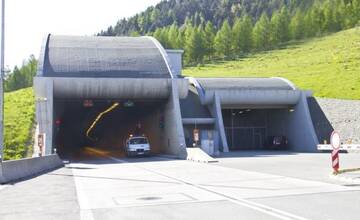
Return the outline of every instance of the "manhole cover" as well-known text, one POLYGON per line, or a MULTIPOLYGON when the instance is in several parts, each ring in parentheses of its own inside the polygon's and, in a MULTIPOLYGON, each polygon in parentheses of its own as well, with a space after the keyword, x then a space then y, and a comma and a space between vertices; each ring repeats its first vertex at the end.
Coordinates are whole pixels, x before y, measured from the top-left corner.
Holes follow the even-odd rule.
POLYGON ((145 201, 152 200, 159 200, 163 198, 159 197, 142 197, 137 199, 138 200, 147 200, 145 201))

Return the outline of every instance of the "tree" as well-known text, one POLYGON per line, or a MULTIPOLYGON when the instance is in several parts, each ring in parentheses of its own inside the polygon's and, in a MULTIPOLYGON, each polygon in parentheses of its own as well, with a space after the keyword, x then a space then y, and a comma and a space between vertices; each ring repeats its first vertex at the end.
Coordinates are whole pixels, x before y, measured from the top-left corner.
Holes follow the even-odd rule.
POLYGON ((209 58, 207 59, 211 59, 214 55, 215 51, 214 45, 215 33, 216 33, 215 29, 213 25, 209 20, 206 24, 204 32, 204 37, 205 55, 209 58))
POLYGON ((319 36, 322 32, 322 28, 324 21, 324 17, 322 11, 319 6, 315 6, 306 14, 310 14, 307 16, 305 16, 306 30, 307 36, 313 37, 314 36, 319 36))
POLYGON ((217 33, 215 39, 215 48, 218 55, 226 58, 231 56, 232 35, 232 33, 231 28, 228 21, 226 20, 225 20, 222 25, 220 30, 217 33))
POLYGON ((237 19, 233 27, 233 42, 234 52, 237 54, 245 53, 250 51, 252 46, 252 28, 253 30, 252 22, 250 17, 246 15, 240 19, 237 19))
POLYGON ((328 0, 324 3, 323 7, 324 19, 323 27, 322 28, 323 32, 331 32, 335 31, 335 23, 334 10, 332 2, 331 2, 328 0))
POLYGON ((261 17, 255 25, 255 26, 253 30, 253 37, 254 47, 258 50, 265 50, 269 49, 270 45, 270 23, 268 17, 264 12, 261 17))
POLYGON ((305 30, 305 28, 303 15, 300 10, 297 10, 294 16, 291 20, 290 27, 292 39, 302 39, 305 35, 304 36, 305 30))
POLYGON ((37 70, 37 61, 33 55, 31 55, 29 59, 23 63, 22 67, 20 68, 19 69, 16 65, 13 70, 13 71, 9 73, 6 77, 4 85, 6 93, 7 92, 12 91, 24 88, 31 87, 33 84, 33 78, 36 74, 37 70))
POLYGON ((242 50, 240 41, 241 41, 242 36, 241 35, 241 19, 239 18, 237 18, 234 23, 232 31, 233 33, 233 38, 232 47, 235 54, 237 55, 241 54, 242 50))
POLYGON ((243 52, 248 52, 251 50, 252 46, 252 35, 253 27, 252 20, 249 15, 248 17, 247 15, 242 18, 240 32, 241 34, 240 39, 240 47, 241 47, 243 52))
POLYGON ((178 40, 179 30, 176 24, 174 22, 174 24, 170 26, 168 34, 168 42, 169 40, 168 44, 169 46, 168 48, 176 49, 181 48, 180 45, 179 38, 178 40))
POLYGON ((277 45, 281 42, 282 27, 281 24, 281 14, 277 11, 276 13, 275 11, 271 19, 270 26, 271 24, 270 38, 271 44, 276 46, 277 45))
POLYGON ((186 54, 185 58, 185 62, 188 64, 195 63, 199 63, 203 61, 204 51, 204 43, 200 33, 201 29, 201 28, 192 27, 188 27, 187 29, 185 47, 185 54, 186 54))

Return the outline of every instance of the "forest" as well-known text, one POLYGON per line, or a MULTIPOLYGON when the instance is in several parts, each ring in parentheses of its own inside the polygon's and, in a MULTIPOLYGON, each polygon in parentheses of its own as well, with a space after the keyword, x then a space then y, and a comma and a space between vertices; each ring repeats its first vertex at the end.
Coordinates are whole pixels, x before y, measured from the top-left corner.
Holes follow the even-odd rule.
POLYGON ((148 35, 153 36, 160 41, 165 48, 172 49, 185 49, 184 60, 185 65, 194 65, 217 59, 235 59, 249 53, 279 48, 289 41, 321 36, 331 33, 351 28, 359 24, 360 16, 360 0, 236 0, 171 0, 163 1, 154 7, 150 7, 145 11, 128 19, 122 19, 114 26, 109 27, 106 31, 102 31, 97 35, 106 36, 131 36, 148 35))

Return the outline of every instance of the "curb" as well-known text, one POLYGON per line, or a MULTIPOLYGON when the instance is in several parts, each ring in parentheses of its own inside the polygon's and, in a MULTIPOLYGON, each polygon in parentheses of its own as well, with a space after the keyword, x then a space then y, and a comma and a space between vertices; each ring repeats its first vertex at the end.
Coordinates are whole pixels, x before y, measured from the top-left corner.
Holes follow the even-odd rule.
MULTIPOLYGON (((332 173, 330 174, 329 175, 330 179, 336 180, 339 181, 346 182, 352 184, 360 184, 360 179, 356 179, 348 177, 341 176, 341 172, 340 174, 336 174, 332 173)), ((345 173, 344 171, 343 173, 345 173)))

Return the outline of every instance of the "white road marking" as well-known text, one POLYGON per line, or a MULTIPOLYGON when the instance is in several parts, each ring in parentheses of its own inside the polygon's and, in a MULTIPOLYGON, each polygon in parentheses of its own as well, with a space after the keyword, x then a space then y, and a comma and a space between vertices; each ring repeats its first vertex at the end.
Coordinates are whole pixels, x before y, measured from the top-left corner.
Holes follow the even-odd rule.
MULTIPOLYGON (((206 187, 179 179, 174 177, 169 176, 160 172, 151 170, 138 165, 133 165, 135 166, 143 169, 150 172, 178 181, 183 183, 206 191, 217 195, 222 197, 225 200, 227 200, 239 205, 247 207, 252 209, 266 214, 283 220, 309 220, 305 218, 288 212, 277 209, 254 202, 244 199, 234 198, 230 196, 222 194, 223 193, 216 192, 206 187)), ((112 157, 108 157, 111 159, 115 161, 121 162, 122 160, 112 157)))
MULTIPOLYGON (((77 171, 73 170, 72 171, 74 175, 74 179, 76 190, 78 203, 80 207, 80 219, 83 220, 95 220, 94 216, 93 215, 92 210, 87 208, 88 206, 89 208, 89 202, 86 195, 85 195, 83 190, 81 190, 82 188, 81 184, 79 180, 80 177, 76 177, 76 172, 77 171), (85 206, 86 208, 83 207, 85 206)), ((71 167, 70 165, 69 167, 71 167)))

